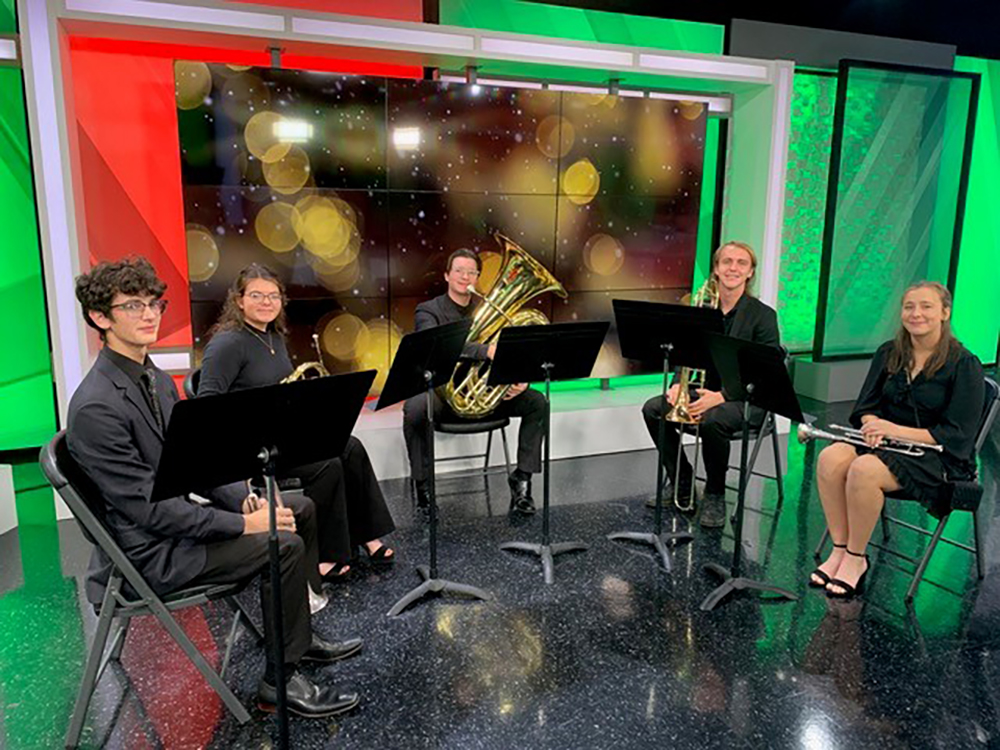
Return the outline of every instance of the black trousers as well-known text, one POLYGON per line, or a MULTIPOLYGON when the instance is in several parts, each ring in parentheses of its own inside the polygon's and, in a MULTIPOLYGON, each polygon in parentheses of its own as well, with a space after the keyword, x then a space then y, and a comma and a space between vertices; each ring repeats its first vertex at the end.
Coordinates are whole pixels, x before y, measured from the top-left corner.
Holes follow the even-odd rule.
POLYGON ((298 467, 289 473, 302 481, 304 492, 316 505, 318 558, 322 562, 347 563, 353 556, 355 547, 393 532, 395 526, 365 447, 357 438, 351 435, 341 457, 298 467))
MULTIPOLYGON (((307 583, 312 575, 318 576, 316 557, 316 513, 312 501, 304 497, 290 497, 284 502, 293 510, 296 520, 296 533, 278 531, 285 665, 297 665, 310 646, 312 635, 307 588, 307 583)), ((259 533, 221 542, 206 544, 206 566, 188 585, 231 583, 242 581, 254 576, 260 576, 260 591, 264 622, 267 660, 271 660, 273 637, 273 591, 270 580, 268 533, 259 533)))
MULTIPOLYGON (((743 415, 743 402, 726 402, 706 412, 700 425, 700 435, 706 475, 705 492, 709 494, 724 494, 730 455, 730 442, 741 435, 743 415)), ((669 407, 665 398, 661 395, 649 399, 642 408, 642 414, 653 442, 661 451, 667 475, 673 482, 675 476, 680 424, 665 421, 665 446, 659 446, 659 425, 669 407)), ((692 479, 692 468, 682 451, 681 480, 682 485, 688 485, 692 479)), ((758 407, 750 406, 750 424, 759 428, 767 413, 758 407)))
MULTIPOLYGON (((500 403, 490 417, 520 417, 517 463, 517 467, 527 473, 539 473, 541 469, 541 452, 544 436, 547 404, 544 395, 537 391, 529 388, 518 396, 500 403)), ((426 480, 431 470, 428 465, 430 452, 427 443, 427 420, 426 393, 408 399, 404 404, 404 436, 409 458, 412 478, 419 483, 426 480)), ((446 403, 435 393, 433 397, 433 411, 435 424, 443 421, 476 422, 457 416, 446 403)))

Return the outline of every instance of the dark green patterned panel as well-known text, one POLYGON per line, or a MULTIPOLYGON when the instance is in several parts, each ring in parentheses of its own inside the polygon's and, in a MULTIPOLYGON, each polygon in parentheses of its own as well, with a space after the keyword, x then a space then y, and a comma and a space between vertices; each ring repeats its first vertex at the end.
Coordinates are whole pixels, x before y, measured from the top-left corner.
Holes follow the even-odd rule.
POLYGON ((793 91, 781 262, 779 274, 778 309, 782 342, 792 352, 812 351, 814 332, 828 180, 828 174, 837 80, 834 75, 796 71, 793 91))

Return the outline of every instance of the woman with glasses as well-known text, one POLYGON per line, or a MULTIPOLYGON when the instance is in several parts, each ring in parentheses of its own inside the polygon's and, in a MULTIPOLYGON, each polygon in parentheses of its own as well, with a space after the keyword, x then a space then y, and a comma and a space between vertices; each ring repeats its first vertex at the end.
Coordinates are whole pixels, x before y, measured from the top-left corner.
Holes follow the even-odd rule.
MULTIPOLYGON (((252 264, 240 272, 230 289, 220 317, 210 333, 211 338, 205 349, 197 395, 202 396, 279 383, 294 371, 286 346, 285 290, 279 278, 267 266, 252 264)), ((291 475, 301 480, 305 492, 316 504, 321 577, 328 582, 347 574, 355 548, 362 547, 373 564, 393 563, 395 553, 379 539, 396 528, 362 442, 351 436, 341 457, 296 468, 291 475)))

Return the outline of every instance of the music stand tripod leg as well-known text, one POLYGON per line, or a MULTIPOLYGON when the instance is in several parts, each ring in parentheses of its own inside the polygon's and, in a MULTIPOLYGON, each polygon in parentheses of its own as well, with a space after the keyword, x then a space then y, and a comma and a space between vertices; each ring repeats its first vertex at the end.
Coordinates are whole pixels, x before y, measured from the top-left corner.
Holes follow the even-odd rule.
POLYGON ((437 513, 434 457, 433 372, 425 371, 424 376, 426 387, 427 439, 427 473, 429 504, 429 566, 417 566, 416 570, 424 581, 398 600, 388 612, 387 616, 393 617, 397 616, 410 606, 427 596, 449 593, 457 594, 485 601, 492 599, 491 593, 473 586, 439 578, 437 568, 437 513))
POLYGON ((551 364, 544 364, 543 368, 545 375, 546 420, 545 425, 543 464, 543 501, 542 524, 542 544, 535 544, 519 542, 509 542, 501 544, 499 548, 504 551, 519 551, 539 555, 545 584, 554 584, 554 556, 565 552, 576 551, 587 551, 588 545, 576 541, 551 544, 549 526, 550 498, 550 472, 551 402, 550 398, 551 364))
MULTIPOLYGON (((666 436, 666 411, 669 407, 668 390, 670 344, 665 344, 663 348, 664 361, 663 366, 663 380, 662 391, 665 413, 659 417, 658 432, 656 494, 654 510, 654 526, 653 533, 632 532, 617 532, 606 535, 609 540, 636 542, 652 546, 667 573, 672 572, 672 564, 667 544, 693 540, 693 535, 686 532, 671 532, 664 534, 662 529, 664 461, 666 436)), ((674 485, 674 503, 677 498, 677 481, 674 485)))
POLYGON ((742 536, 746 490, 748 482, 748 470, 749 410, 751 397, 753 393, 753 384, 747 383, 746 388, 747 394, 743 410, 742 441, 740 467, 740 478, 734 530, 734 549, 731 567, 728 569, 716 563, 709 563, 704 566, 704 571, 722 578, 720 585, 707 596, 700 606, 702 611, 711 611, 730 594, 736 591, 752 590, 775 594, 791 601, 797 600, 798 596, 787 590, 774 585, 741 576, 742 536))

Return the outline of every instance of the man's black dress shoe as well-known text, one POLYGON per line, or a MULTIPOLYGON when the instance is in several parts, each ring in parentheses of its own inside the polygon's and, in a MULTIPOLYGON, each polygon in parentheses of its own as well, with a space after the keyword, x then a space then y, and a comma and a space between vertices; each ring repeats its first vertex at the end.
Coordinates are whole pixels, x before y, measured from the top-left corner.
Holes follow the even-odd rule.
POLYGON ((314 634, 309 648, 302 658, 302 662, 313 662, 328 663, 338 661, 355 655, 361 651, 363 642, 358 637, 339 642, 328 642, 314 634))
POLYGON ((511 498, 510 511, 527 515, 534 514, 536 510, 533 498, 531 496, 531 479, 519 479, 513 474, 508 477, 508 482, 511 492, 511 498))
MULTIPOLYGON (((308 718, 321 718, 337 715, 355 708, 359 703, 358 692, 335 686, 318 686, 296 670, 287 680, 286 687, 287 705, 289 712, 308 718)), ((274 712, 276 708, 276 687, 261 678, 258 689, 258 704, 260 709, 266 712, 274 712)))

